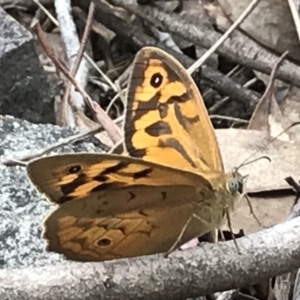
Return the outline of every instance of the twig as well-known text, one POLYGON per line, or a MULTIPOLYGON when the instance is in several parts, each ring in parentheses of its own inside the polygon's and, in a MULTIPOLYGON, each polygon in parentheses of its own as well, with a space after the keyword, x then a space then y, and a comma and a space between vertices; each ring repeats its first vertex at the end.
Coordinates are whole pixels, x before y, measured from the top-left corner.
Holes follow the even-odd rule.
MULTIPOLYGON (((85 52, 85 57, 94 68, 99 72, 102 77, 111 87, 116 93, 120 93, 120 91, 118 88, 110 79, 97 65, 85 52)), ((85 13, 86 12, 82 11, 79 7, 73 7, 72 11, 76 17, 80 18, 83 22, 84 21, 86 20, 85 13)), ((98 31, 98 23, 93 20, 92 25, 92 30, 98 34, 102 31, 99 29, 98 31)))
POLYGON ((290 177, 286 177, 285 180, 295 191, 298 197, 299 195, 300 197, 300 187, 299 183, 296 182, 293 177, 289 176, 290 177))
MULTIPOLYGON (((212 106, 208 109, 209 113, 212 114, 219 110, 220 110, 220 109, 230 98, 229 96, 225 96, 225 97, 221 99, 221 100, 217 102, 212 106)), ((252 83, 253 85, 253 81, 251 80, 249 81, 242 85, 242 86, 246 88, 247 87, 249 87, 252 83)))
POLYGON ((284 60, 288 54, 290 52, 286 51, 279 57, 279 58, 276 63, 270 75, 268 84, 263 95, 262 94, 261 99, 265 98, 271 92, 275 82, 277 73, 278 73, 279 69, 281 66, 284 60))
MULTIPOLYGON (((56 13, 59 25, 61 36, 64 46, 65 51, 68 61, 68 67, 70 70, 73 68, 74 64, 80 44, 76 29, 71 13, 71 5, 70 0, 55 0, 54 3, 56 13)), ((80 64, 78 72, 77 71, 71 76, 82 86, 83 90, 86 86, 88 78, 88 67, 84 58, 80 64)), ((85 106, 85 102, 84 99, 80 93, 74 89, 74 85, 71 88, 71 94, 72 100, 75 106, 79 109, 84 110, 85 106)), ((63 104, 62 111, 62 115, 66 118, 67 122, 70 127, 76 127, 75 120, 71 107, 67 105, 66 108, 63 104)))
POLYGON ((226 120, 234 122, 243 123, 247 124, 248 122, 248 121, 243 119, 231 117, 219 115, 210 115, 210 118, 213 119, 217 119, 226 120))
MULTIPOLYGON (((37 20, 32 27, 36 34, 39 38, 44 49, 48 56, 59 70, 63 73, 66 78, 71 81, 71 82, 81 94, 91 110, 93 112, 93 101, 90 97, 76 80, 70 75, 68 71, 56 58, 52 48, 48 44, 45 36, 37 20)), ((104 128, 114 143, 118 142, 122 136, 120 129, 115 125, 105 112, 100 108, 97 113, 96 116, 98 122, 103 125, 104 128)))
POLYGON ((217 293, 214 295, 216 298, 216 300, 231 300, 236 298, 239 294, 239 290, 235 289, 231 290, 229 290, 221 293, 217 293))
MULTIPOLYGON (((83 55, 87 40, 89 35, 94 12, 94 5, 92 1, 89 8, 89 10, 85 28, 77 55, 73 65, 73 67, 70 73, 71 76, 75 77, 77 72, 83 55)), ((62 102, 63 109, 62 110, 62 114, 63 120, 68 120, 67 116, 67 112, 69 107, 68 103, 70 100, 71 107, 75 105, 77 107, 75 103, 73 103, 73 98, 69 99, 72 85, 70 81, 68 81, 64 96, 62 102)))
POLYGON ((296 193, 296 198, 293 206, 286 220, 290 220, 294 218, 299 217, 300 213, 300 200, 299 202, 300 196, 300 187, 299 183, 297 184, 295 180, 291 177, 287 177, 286 179, 285 177, 286 182, 292 187, 293 187, 296 193))
MULTIPOLYGON (((112 99, 107 107, 106 112, 108 114, 110 110, 116 101, 119 97, 119 95, 121 99, 122 99, 121 95, 117 94, 116 94, 113 99, 112 99)), ((122 92, 119 93, 124 94, 125 90, 126 89, 120 91, 122 92)))
POLYGON ((252 0, 252 1, 244 11, 239 17, 230 27, 217 41, 217 42, 212 45, 210 49, 208 49, 202 57, 196 61, 193 65, 188 68, 188 73, 192 73, 196 70, 214 53, 223 43, 236 28, 242 23, 255 8, 258 4, 259 4, 260 0, 252 0))
MULTIPOLYGON (((249 295, 244 293, 239 292, 239 294, 241 297, 241 299, 257 300, 258 300, 258 298, 254 296, 249 295)), ((217 300, 219 300, 218 298, 217 300)))

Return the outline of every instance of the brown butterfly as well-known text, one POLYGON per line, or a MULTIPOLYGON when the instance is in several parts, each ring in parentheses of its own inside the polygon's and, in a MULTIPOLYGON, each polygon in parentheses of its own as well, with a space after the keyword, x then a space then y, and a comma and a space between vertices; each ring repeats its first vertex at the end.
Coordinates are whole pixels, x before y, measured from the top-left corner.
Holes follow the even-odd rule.
POLYGON ((40 192, 45 194, 50 201, 59 206, 45 219, 43 236, 47 241, 47 249, 63 254, 70 259, 82 261, 100 261, 166 252, 178 247, 188 241, 221 226, 226 213, 232 209, 235 202, 243 192, 243 179, 237 172, 225 173, 216 137, 201 96, 191 77, 180 63, 165 52, 157 48, 145 47, 136 54, 127 94, 127 103, 124 128, 124 143, 125 155, 117 155, 86 153, 57 155, 38 159, 30 162, 27 167, 28 176, 40 192))

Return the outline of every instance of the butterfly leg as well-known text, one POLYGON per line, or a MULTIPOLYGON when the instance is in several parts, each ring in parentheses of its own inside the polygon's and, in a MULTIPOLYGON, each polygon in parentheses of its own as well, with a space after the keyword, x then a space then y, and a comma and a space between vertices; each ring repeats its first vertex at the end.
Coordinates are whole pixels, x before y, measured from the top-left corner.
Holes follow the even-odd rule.
POLYGON ((240 250, 237 244, 236 239, 233 232, 230 216, 228 207, 226 207, 225 212, 227 220, 228 226, 229 229, 234 243, 237 250, 238 254, 241 254, 240 250))
POLYGON ((244 196, 246 200, 250 210, 250 213, 254 218, 260 227, 261 226, 263 228, 268 228, 262 224, 256 215, 254 211, 253 207, 251 203, 248 195, 247 194, 244 196))
POLYGON ((165 257, 168 257, 169 254, 175 250, 180 243, 181 240, 183 236, 186 231, 186 230, 193 219, 197 219, 198 220, 203 224, 207 225, 209 227, 210 224, 209 223, 205 221, 197 215, 196 214, 192 214, 189 218, 185 224, 176 240, 169 250, 166 252, 165 257))
POLYGON ((194 218, 194 214, 192 214, 187 221, 181 231, 175 242, 167 252, 166 251, 165 257, 168 257, 169 254, 174 251, 174 250, 178 245, 184 234, 187 228, 193 219, 194 218))

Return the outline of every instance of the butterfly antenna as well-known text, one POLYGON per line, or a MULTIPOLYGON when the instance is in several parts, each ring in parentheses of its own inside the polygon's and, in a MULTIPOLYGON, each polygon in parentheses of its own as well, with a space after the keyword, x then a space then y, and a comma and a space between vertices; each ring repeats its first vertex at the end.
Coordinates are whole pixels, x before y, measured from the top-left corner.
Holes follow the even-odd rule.
POLYGON ((250 164, 260 160, 263 159, 267 159, 270 163, 271 161, 270 157, 266 156, 261 156, 261 157, 254 159, 250 161, 245 160, 245 161, 236 168, 236 172, 242 167, 250 164))

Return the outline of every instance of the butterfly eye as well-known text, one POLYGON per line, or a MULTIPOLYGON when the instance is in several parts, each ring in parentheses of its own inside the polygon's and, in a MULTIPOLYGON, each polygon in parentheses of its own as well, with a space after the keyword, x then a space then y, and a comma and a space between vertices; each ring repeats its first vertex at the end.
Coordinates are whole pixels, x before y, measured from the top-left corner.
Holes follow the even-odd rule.
POLYGON ((233 194, 238 192, 241 193, 243 192, 243 183, 241 182, 236 178, 230 178, 227 183, 227 188, 230 193, 233 194))
POLYGON ((82 169, 80 165, 75 165, 68 168, 68 173, 70 174, 74 174, 78 173, 82 169))
POLYGON ((160 84, 161 86, 163 80, 163 76, 159 73, 154 73, 156 74, 153 74, 151 78, 150 83, 152 87, 156 88, 160 87, 160 84))
POLYGON ((97 242, 98 246, 103 247, 105 247, 111 245, 111 240, 107 238, 103 238, 101 239, 97 242))

